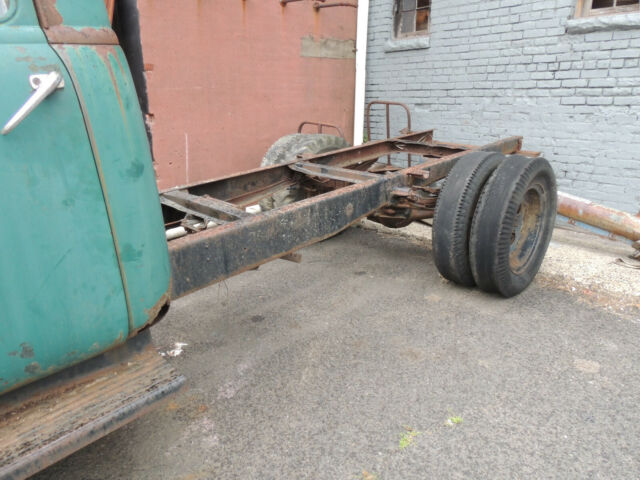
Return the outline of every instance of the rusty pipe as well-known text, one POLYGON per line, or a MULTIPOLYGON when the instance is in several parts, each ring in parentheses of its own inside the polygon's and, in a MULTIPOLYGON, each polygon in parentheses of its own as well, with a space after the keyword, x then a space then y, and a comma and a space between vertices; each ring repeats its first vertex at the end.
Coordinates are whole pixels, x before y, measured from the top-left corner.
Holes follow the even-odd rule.
POLYGON ((358 6, 359 5, 350 3, 344 2, 337 2, 329 4, 321 4, 320 2, 326 1, 324 0, 320 0, 315 2, 313 6, 315 10, 318 10, 322 8, 328 8, 332 7, 345 6, 349 7, 358 8, 358 6))
POLYGON ((640 218, 626 212, 603 206, 588 200, 562 192, 558 192, 558 213, 565 216, 634 241, 640 240, 640 218))
MULTIPOLYGON (((294 2, 304 1, 302 0, 280 0, 280 4, 283 6, 286 6, 286 4, 294 2)), ((319 2, 324 2, 327 0, 317 0, 316 3, 319 2)))

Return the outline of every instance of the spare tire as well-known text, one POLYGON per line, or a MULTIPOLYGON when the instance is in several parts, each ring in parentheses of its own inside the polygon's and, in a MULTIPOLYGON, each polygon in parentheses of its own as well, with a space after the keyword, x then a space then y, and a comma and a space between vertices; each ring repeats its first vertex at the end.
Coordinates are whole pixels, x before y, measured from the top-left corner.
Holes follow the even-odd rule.
MULTIPOLYGON (((266 167, 286 163, 296 160, 297 155, 307 154, 316 155, 332 151, 351 146, 344 138, 332 135, 324 134, 291 134, 283 137, 276 141, 269 149, 264 156, 261 162, 261 167, 266 167)), ((263 211, 269 210, 283 206, 304 198, 304 192, 301 192, 299 186, 295 185, 283 189, 275 193, 270 197, 262 200, 259 205, 263 211)))
POLYGON ((471 270, 476 284, 485 291, 497 292, 506 297, 517 295, 529 286, 539 269, 550 241, 556 216, 557 190, 554 172, 548 161, 542 157, 531 158, 513 154, 497 168, 484 187, 473 218, 469 244, 471 270))
POLYGON ((282 137, 271 146, 264 156, 261 162, 261 167, 271 166, 284 163, 295 160, 295 157, 300 154, 311 154, 316 155, 351 146, 344 138, 332 135, 324 134, 290 134, 282 137))

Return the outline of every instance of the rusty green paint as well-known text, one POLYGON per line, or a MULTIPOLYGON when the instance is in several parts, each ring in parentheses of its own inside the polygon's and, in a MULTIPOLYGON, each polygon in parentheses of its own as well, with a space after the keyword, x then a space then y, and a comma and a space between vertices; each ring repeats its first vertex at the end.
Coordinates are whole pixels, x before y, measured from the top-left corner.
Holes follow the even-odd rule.
POLYGON ((129 334, 133 333, 155 318, 150 318, 149 312, 158 312, 158 302, 165 303, 165 295, 169 288, 170 272, 167 246, 150 150, 133 82, 122 50, 117 46, 78 45, 71 46, 61 45, 54 47, 71 73, 83 110, 110 217, 129 308, 129 334))
MULTIPOLYGON (((126 304, 104 201, 83 119, 69 75, 40 31, 40 43, 21 43, 25 38, 17 21, 29 20, 29 2, 21 2, 19 10, 8 24, 0 24, 0 65, 3 87, 0 91, 0 122, 4 123, 31 93, 28 77, 34 71, 50 71, 55 68, 63 74, 66 87, 54 93, 37 108, 12 133, 0 137, 0 189, 3 193, 3 224, 8 227, 0 238, 0 286, 0 332, 0 369, 3 379, 0 391, 31 381, 94 354, 93 345, 97 342, 103 349, 118 341, 121 331, 128 331, 126 304)), ((37 20, 31 5, 31 24, 37 20)))
MULTIPOLYGON (((119 48, 59 45, 54 52, 40 28, 32 2, 22 1, 10 19, 0 23, 0 68, 4 85, 0 92, 0 122, 4 122, 30 94, 29 73, 57 70, 63 75, 66 87, 53 93, 10 134, 0 137, 0 188, 3 192, 3 223, 10 227, 0 238, 0 250, 11 254, 0 256, 0 332, 0 371, 2 375, 0 393, 92 357, 121 343, 152 319, 165 301, 169 282, 169 262, 148 143, 137 99, 124 56, 119 48), (65 58, 64 64, 56 53, 65 58)), ((98 27, 97 22, 81 15, 104 9, 103 1, 81 2, 57 1, 63 18, 98 27), (72 16, 65 8, 76 8, 72 16)))

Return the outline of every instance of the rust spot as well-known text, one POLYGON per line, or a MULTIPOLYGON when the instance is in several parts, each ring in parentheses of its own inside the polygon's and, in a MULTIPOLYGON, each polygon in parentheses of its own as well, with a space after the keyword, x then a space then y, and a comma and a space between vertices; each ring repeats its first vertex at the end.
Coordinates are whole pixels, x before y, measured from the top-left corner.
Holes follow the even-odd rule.
POLYGON ((128 75, 126 70, 122 63, 118 54, 118 53, 114 47, 108 47, 110 50, 111 54, 117 63, 123 78, 126 79, 128 75))
POLYGON ((50 71, 55 70, 59 71, 59 66, 56 64, 39 65, 34 63, 33 63, 28 66, 29 70, 35 73, 45 72, 49 72, 50 71))
POLYGON ((33 358, 34 356, 34 352, 33 348, 29 343, 25 342, 20 345, 21 349, 20 358, 33 358))
MULTIPOLYGON (((169 309, 170 303, 170 299, 169 292, 171 291, 172 281, 171 279, 170 281, 168 289, 151 308, 144 310, 148 320, 146 324, 141 328, 146 328, 160 321, 165 316, 169 309)), ((131 332, 136 334, 137 332, 131 332)))
POLYGON ((35 58, 30 56, 19 56, 21 57, 16 57, 16 62, 33 62, 37 60, 40 61, 44 61, 47 59, 45 58, 40 56, 35 58))
POLYGON ((112 29, 105 27, 96 28, 90 27, 79 28, 63 25, 60 25, 44 29, 49 43, 54 44, 85 45, 118 45, 118 40, 116 35, 112 29))
POLYGON ((144 71, 147 72, 152 72, 154 69, 154 64, 149 63, 145 63, 144 66, 144 71))
POLYGON ((314 19, 314 23, 313 36, 317 38, 320 34, 321 30, 320 29, 320 17, 319 10, 315 9, 313 11, 314 19))
POLYGON ((35 4, 38 18, 41 25, 44 29, 63 24, 63 19, 56 7, 57 0, 36 0, 35 4))
MULTIPOLYGON (((111 58, 118 58, 114 48, 110 46, 101 46, 95 48, 95 52, 99 55, 108 71, 120 108, 122 117, 124 122, 127 123, 127 117, 117 79, 111 62, 111 58)), ((122 69, 122 65, 120 65, 121 71, 122 69)))
POLYGON ((242 12, 242 20, 243 28, 246 28, 246 0, 241 0, 242 12))
POLYGON ((40 372, 41 368, 38 362, 32 362, 25 367, 24 370, 27 374, 34 375, 40 372))

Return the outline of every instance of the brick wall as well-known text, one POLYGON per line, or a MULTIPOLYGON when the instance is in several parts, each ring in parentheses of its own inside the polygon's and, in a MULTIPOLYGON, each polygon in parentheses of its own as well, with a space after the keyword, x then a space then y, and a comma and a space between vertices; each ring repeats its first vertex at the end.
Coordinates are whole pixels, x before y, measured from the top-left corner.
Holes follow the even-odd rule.
MULTIPOLYGON (((487 143, 503 136, 524 135, 524 149, 542 151, 555 168, 561 190, 634 213, 640 211, 640 28, 616 28, 585 33, 567 33, 567 23, 573 16, 575 0, 548 0, 524 2, 513 0, 433 0, 429 46, 410 50, 392 41, 392 0, 372 0, 370 9, 367 68, 367 100, 388 99, 407 103, 412 108, 414 129, 436 128, 436 139, 466 143, 487 143)), ((372 138, 383 137, 384 117, 376 113, 372 119, 372 138)), ((400 126, 401 116, 391 118, 400 126)))

